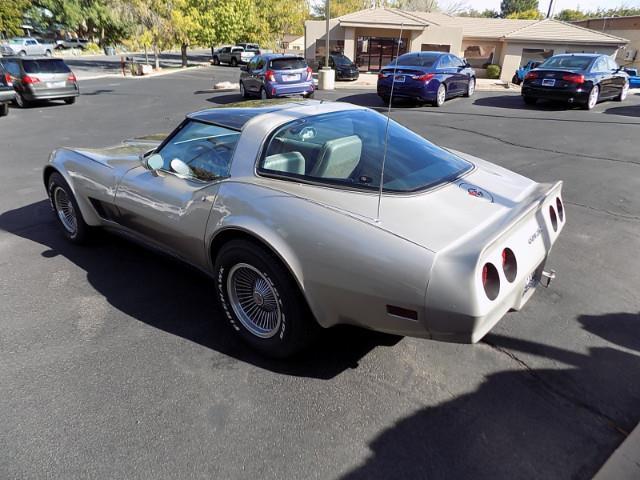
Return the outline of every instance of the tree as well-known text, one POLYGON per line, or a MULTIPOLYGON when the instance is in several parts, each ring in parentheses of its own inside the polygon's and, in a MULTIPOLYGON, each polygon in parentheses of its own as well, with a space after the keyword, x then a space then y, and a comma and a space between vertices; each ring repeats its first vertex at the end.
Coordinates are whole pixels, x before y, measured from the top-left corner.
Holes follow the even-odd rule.
POLYGON ((18 35, 22 33, 21 26, 23 22, 23 14, 30 6, 30 0, 4 0, 0 2, 0 34, 4 34, 8 37, 18 35))
POLYGON ((514 13, 524 12, 531 10, 538 10, 538 0, 502 0, 501 5, 501 16, 505 18, 514 13))
POLYGON ((439 6, 437 0, 400 0, 398 3, 398 8, 408 11, 430 12, 439 10, 439 6))
MULTIPOLYGON (((331 13, 330 17, 334 18, 358 11, 370 8, 372 4, 370 0, 332 0, 330 3, 331 13)), ((319 19, 325 19, 325 2, 321 1, 313 5, 312 8, 314 16, 319 19)))
POLYGON ((482 11, 479 11, 474 9, 470 9, 459 13, 459 16, 466 17, 489 18, 499 18, 500 14, 495 10, 490 9, 486 9, 482 11))
POLYGON ((511 19, 539 20, 544 18, 543 14, 539 10, 535 9, 532 9, 524 11, 516 12, 510 14, 505 17, 511 19))
POLYGON ((579 10, 564 9, 558 13, 555 17, 556 19, 567 22, 579 20, 586 18, 585 14, 579 10))

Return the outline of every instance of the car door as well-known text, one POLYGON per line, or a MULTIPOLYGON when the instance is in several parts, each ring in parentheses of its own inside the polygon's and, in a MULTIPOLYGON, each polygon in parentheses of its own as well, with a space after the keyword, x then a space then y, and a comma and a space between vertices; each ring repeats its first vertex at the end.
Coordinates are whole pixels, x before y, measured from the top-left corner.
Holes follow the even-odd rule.
POLYGON ((457 88, 456 93, 461 94, 467 91, 468 86, 470 78, 471 78, 465 61, 454 55, 449 55, 451 62, 455 68, 454 79, 457 88))
POLYGON ((230 59, 230 57, 231 47, 225 47, 220 50, 219 57, 220 62, 225 63, 229 63, 230 59))
POLYGON ((621 70, 619 66, 611 57, 607 57, 608 66, 611 72, 612 77, 611 81, 612 85, 612 95, 616 96, 620 95, 625 85, 628 81, 628 77, 626 73, 621 70))
POLYGON ((121 180, 116 190, 115 203, 118 211, 116 222, 143 237, 147 241, 172 253, 195 265, 206 265, 204 240, 207 221, 221 182, 228 176, 232 157, 240 132, 188 119, 151 155, 146 159, 145 164, 128 171, 121 180))
POLYGON ((25 45, 26 51, 28 55, 37 55, 41 52, 37 51, 39 50, 38 45, 36 41, 32 39, 28 39, 27 41, 26 39, 25 45))
POLYGON ((244 85, 246 90, 253 93, 259 91, 258 83, 256 78, 256 74, 258 67, 260 56, 256 56, 247 64, 247 71, 243 73, 243 79, 244 85))
POLYGON ((443 55, 439 61, 439 65, 438 69, 440 74, 442 75, 443 81, 447 89, 447 94, 448 96, 457 94, 459 92, 460 88, 457 81, 456 76, 457 71, 452 60, 451 55, 443 55))
POLYGON ((613 90, 612 83, 612 76, 607 62, 605 57, 601 56, 596 59, 592 66, 591 71, 594 75, 600 87, 600 92, 599 94, 600 98, 607 98, 611 96, 613 90))

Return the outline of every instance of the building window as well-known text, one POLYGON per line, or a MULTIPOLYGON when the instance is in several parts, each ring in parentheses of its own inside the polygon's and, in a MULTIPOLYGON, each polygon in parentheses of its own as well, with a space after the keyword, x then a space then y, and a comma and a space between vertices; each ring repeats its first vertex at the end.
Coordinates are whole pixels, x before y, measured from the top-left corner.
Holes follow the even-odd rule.
MULTIPOLYGON (((316 49, 315 56, 317 61, 321 57, 325 57, 326 47, 326 41, 322 39, 316 40, 316 49)), ((331 53, 342 53, 344 50, 344 40, 334 40, 330 39, 330 49, 331 53)))
POLYGON ((407 52, 408 41, 406 38, 400 39, 396 38, 378 37, 358 37, 357 42, 355 63, 361 71, 378 71, 386 65, 392 62, 396 55, 401 55, 407 52))
POLYGON ((530 61, 541 62, 554 55, 554 49, 541 49, 527 48, 523 48, 520 66, 526 65, 530 61))
POLYGON ((421 51, 425 52, 426 51, 434 51, 450 53, 450 45, 440 44, 422 44, 421 47, 421 51))
POLYGON ((495 55, 496 46, 493 44, 475 44, 466 46, 464 53, 464 57, 471 66, 475 68, 486 68, 489 64, 493 64, 495 55))

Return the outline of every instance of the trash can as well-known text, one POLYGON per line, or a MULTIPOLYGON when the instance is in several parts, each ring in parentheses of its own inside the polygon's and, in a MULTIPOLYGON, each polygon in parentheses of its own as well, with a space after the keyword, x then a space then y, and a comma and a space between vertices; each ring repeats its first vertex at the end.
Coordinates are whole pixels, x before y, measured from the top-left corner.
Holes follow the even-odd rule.
POLYGON ((109 56, 113 56, 116 55, 116 52, 114 47, 110 46, 106 46, 105 45, 104 50, 105 55, 109 56))

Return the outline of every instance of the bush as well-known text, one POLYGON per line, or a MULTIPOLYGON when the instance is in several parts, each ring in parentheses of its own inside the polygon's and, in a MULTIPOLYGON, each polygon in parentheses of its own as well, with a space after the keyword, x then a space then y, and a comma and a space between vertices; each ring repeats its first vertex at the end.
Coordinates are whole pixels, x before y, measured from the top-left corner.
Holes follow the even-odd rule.
POLYGON ((501 71, 501 67, 495 64, 491 64, 486 67, 486 70, 487 78, 492 79, 498 79, 500 76, 501 71))
POLYGON ((96 44, 92 42, 85 44, 84 52, 88 54, 98 54, 102 53, 102 49, 96 44))

